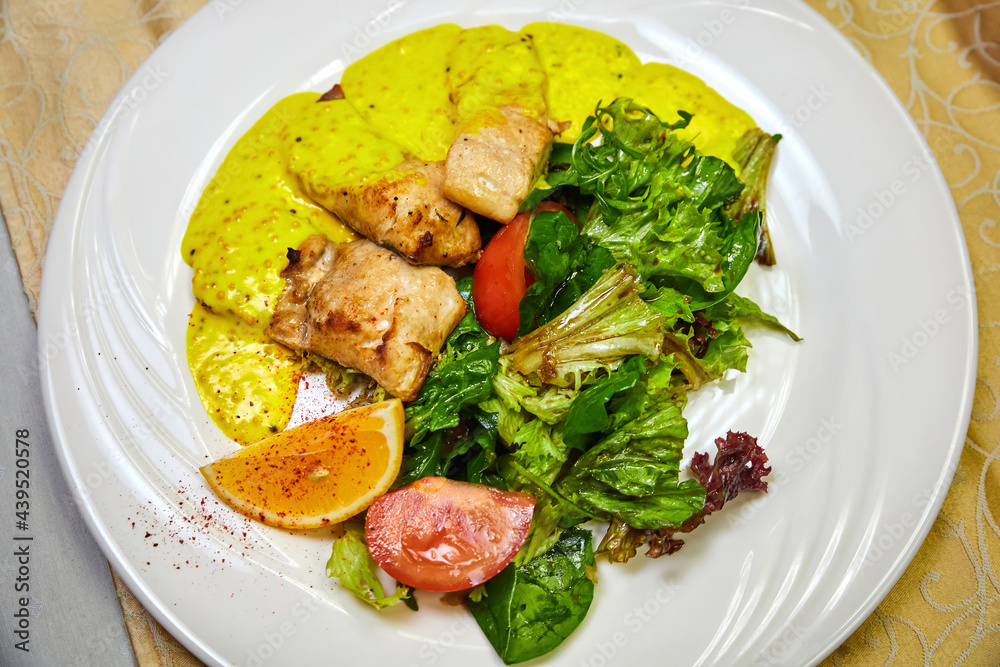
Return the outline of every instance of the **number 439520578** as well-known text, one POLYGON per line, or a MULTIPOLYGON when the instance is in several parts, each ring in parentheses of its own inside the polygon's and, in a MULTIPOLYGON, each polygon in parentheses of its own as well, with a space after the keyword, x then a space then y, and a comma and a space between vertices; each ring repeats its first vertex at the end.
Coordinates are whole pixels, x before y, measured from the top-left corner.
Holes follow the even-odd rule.
POLYGON ((16 527, 20 530, 27 530, 30 505, 29 497, 30 479, 30 444, 27 439, 30 432, 26 429, 20 429, 16 431, 15 452, 15 488, 15 507, 16 527))

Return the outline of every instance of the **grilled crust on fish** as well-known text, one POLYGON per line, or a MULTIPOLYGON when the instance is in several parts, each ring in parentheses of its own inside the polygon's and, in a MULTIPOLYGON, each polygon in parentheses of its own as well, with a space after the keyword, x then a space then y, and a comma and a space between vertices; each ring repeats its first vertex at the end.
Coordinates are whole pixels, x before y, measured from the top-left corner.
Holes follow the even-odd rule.
POLYGON ((309 196, 342 219, 357 232, 375 242, 394 249, 415 263, 458 267, 477 260, 481 249, 481 238, 475 216, 464 208, 445 198, 441 191, 444 175, 444 162, 406 161, 385 174, 361 183, 331 186, 300 176, 304 188, 309 196))
POLYGON ((414 266, 393 252, 364 239, 337 245, 315 234, 289 253, 289 266, 282 272, 286 287, 275 308, 268 331, 272 338, 296 350, 313 352, 370 375, 391 394, 405 401, 415 400, 435 356, 452 330, 466 314, 466 304, 458 293, 453 279, 436 266, 414 266))
POLYGON ((474 130, 461 132, 450 146, 445 163, 445 175, 442 190, 445 197, 475 212, 501 222, 507 223, 517 214, 519 205, 528 195, 549 153, 554 135, 550 126, 524 115, 518 107, 506 106, 499 109, 505 122, 485 125, 474 130))

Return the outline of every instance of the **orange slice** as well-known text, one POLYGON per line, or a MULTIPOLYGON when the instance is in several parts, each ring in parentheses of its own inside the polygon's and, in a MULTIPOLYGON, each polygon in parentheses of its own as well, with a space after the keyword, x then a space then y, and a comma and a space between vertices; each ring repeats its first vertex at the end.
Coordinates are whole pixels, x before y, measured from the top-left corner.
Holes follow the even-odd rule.
POLYGON ((200 469, 213 491, 226 503, 246 516, 272 526, 296 529, 310 529, 345 520, 367 508, 377 497, 387 492, 399 472, 403 447, 404 419, 401 400, 393 400, 345 411, 284 431, 213 462, 200 469))

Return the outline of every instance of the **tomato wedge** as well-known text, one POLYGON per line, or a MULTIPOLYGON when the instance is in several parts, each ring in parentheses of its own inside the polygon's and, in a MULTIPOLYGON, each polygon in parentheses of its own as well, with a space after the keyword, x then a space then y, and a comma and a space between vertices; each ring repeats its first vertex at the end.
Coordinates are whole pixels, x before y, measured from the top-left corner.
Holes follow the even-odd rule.
POLYGON ((516 336, 519 324, 518 308, 522 298, 534 280, 525 266, 524 251, 531 216, 542 211, 562 211, 576 223, 576 218, 568 209, 554 202, 543 202, 531 212, 519 214, 509 223, 498 231, 487 245, 475 267, 472 288, 473 303, 477 319, 486 332, 510 342, 516 336))
POLYGON ((514 557, 526 539, 536 499, 529 494, 503 491, 487 486, 456 481, 441 477, 427 477, 380 497, 369 507, 366 519, 366 538, 370 553, 383 570, 400 582, 419 589, 443 592, 463 590, 479 585, 500 572, 514 557))
POLYGON ((484 249, 474 269, 472 288, 473 304, 477 320, 488 333, 511 342, 516 335, 518 327, 518 306, 530 283, 531 277, 526 270, 523 253, 529 225, 529 214, 521 213, 497 232, 484 249))

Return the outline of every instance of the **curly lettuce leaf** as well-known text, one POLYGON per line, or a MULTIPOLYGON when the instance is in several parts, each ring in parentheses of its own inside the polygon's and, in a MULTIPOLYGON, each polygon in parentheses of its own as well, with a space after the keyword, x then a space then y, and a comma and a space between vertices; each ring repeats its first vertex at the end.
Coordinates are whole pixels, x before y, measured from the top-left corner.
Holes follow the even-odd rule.
POLYGON ((802 338, 784 325, 774 316, 765 312, 752 300, 735 293, 725 299, 726 316, 766 327, 785 334, 795 342, 801 342, 802 338))
POLYGON ((658 357, 662 346, 664 318, 649 307, 641 298, 640 278, 630 264, 620 263, 608 271, 567 310, 558 317, 527 335, 515 340, 504 354, 515 371, 538 381, 561 387, 580 387, 586 375, 601 369, 608 371, 618 367, 627 357, 637 354, 653 359, 658 357))
POLYGON ((582 193, 594 196, 594 205, 582 231, 614 255, 637 266, 644 281, 673 288, 688 297, 694 310, 720 301, 739 284, 756 255, 761 218, 759 211, 749 211, 735 222, 726 211, 739 200, 744 188, 733 169, 720 159, 704 155, 672 131, 674 126, 663 124, 654 113, 626 98, 618 98, 606 107, 598 107, 574 145, 570 172, 582 193))
POLYGON ((332 360, 312 352, 306 351, 301 354, 308 367, 317 369, 325 375, 326 384, 331 393, 340 398, 347 399, 349 408, 376 403, 387 399, 387 391, 371 377, 355 369, 344 366, 332 360))
POLYGON ((369 552, 364 540, 364 528, 350 523, 344 524, 345 534, 337 539, 333 544, 331 556, 326 565, 327 576, 338 580, 342 586, 351 592, 359 599, 379 610, 395 605, 410 598, 412 594, 412 588, 398 583, 394 593, 387 596, 376 574, 377 565, 369 552))
POLYGON ((511 444, 515 447, 511 455, 512 459, 520 464, 523 470, 531 474, 534 480, 540 480, 547 485, 552 484, 567 460, 567 447, 563 440, 563 433, 558 429, 536 418, 526 422, 516 433, 511 444))
POLYGON ((684 540, 675 537, 679 533, 688 533, 704 523, 709 515, 722 509, 724 505, 746 491, 767 491, 768 483, 762 478, 771 472, 766 454, 755 438, 745 433, 729 431, 726 436, 715 440, 717 451, 714 461, 705 453, 696 453, 689 464, 691 472, 706 491, 703 507, 679 525, 666 526, 653 530, 632 527, 623 521, 613 520, 598 549, 598 554, 607 555, 612 562, 624 562, 635 556, 638 548, 648 541, 649 545, 646 555, 653 558, 673 554, 683 546, 684 540))
POLYGON ((641 413, 617 427, 576 460, 565 477, 555 485, 555 491, 588 512, 607 519, 616 518, 635 528, 658 528, 669 525, 679 525, 700 510, 704 503, 705 489, 695 480, 678 480, 683 443, 688 434, 687 423, 680 412, 687 399, 684 394, 675 395, 665 391, 646 395, 641 413))
POLYGON ((670 287, 659 287, 647 284, 642 296, 644 301, 654 310, 664 316, 667 329, 672 328, 680 321, 692 322, 694 318, 690 303, 691 298, 670 287))
MULTIPOLYGON (((549 424, 555 424, 563 419, 578 393, 577 389, 557 387, 541 384, 532 385, 527 378, 511 368, 510 358, 501 355, 499 362, 498 371, 493 380, 493 385, 496 395, 509 408, 513 410, 523 409, 549 424)), ((510 443, 510 437, 504 440, 510 443)))
POLYGON ((721 379, 729 369, 745 373, 751 345, 740 325, 738 313, 743 312, 744 304, 755 304, 733 293, 721 302, 695 312, 690 322, 681 322, 665 336, 664 351, 672 355, 684 377, 687 391, 697 390, 706 382, 721 379), (738 308, 732 304, 741 304, 738 308))
MULTIPOLYGON (((697 359, 709 380, 721 379, 726 371, 731 369, 741 372, 745 372, 751 345, 737 320, 730 316, 728 307, 724 302, 705 309, 702 313, 708 330, 705 337, 694 346, 697 359)), ((691 329, 697 333, 697 326, 691 329)))
POLYGON ((730 206, 727 212, 733 219, 739 219, 746 213, 753 210, 759 210, 762 217, 756 257, 756 261, 765 266, 774 265, 776 261, 767 225, 765 208, 766 192, 770 167, 777 144, 781 136, 768 134, 758 128, 753 128, 745 133, 738 141, 734 153, 734 158, 739 162, 741 169, 741 179, 746 185, 739 199, 730 206))

